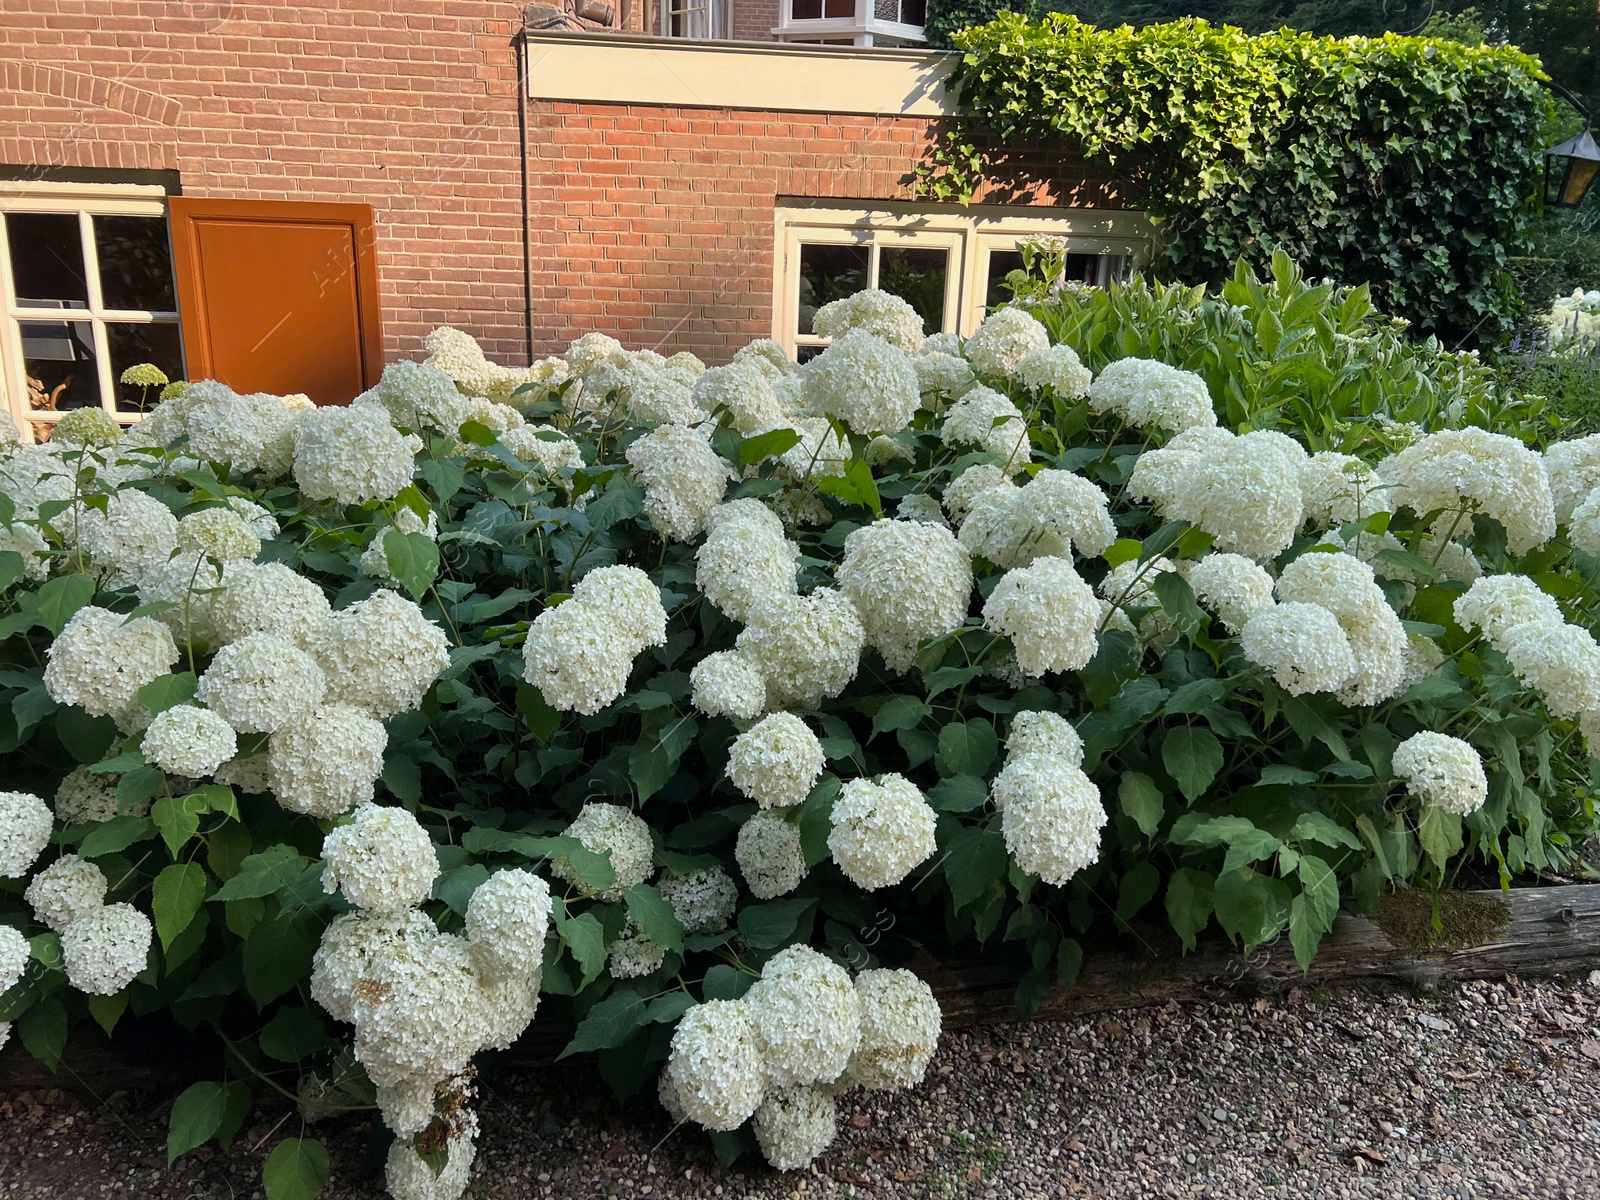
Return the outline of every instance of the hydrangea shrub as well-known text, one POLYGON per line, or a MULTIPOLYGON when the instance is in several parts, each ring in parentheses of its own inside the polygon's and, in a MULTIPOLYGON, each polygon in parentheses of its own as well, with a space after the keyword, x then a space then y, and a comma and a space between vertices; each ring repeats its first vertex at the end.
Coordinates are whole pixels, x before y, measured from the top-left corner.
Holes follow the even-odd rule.
MULTIPOLYGON (((0 1016, 40 1059, 57 1060, 73 1023, 158 1011, 227 1036, 229 1075, 180 1097, 168 1150, 234 1138, 259 1088, 297 1096, 304 1117, 374 1106, 394 1136, 386 1177, 397 1198, 459 1196, 473 1166, 473 1061, 516 1040, 534 1019, 562 1024, 621 1095, 651 1085, 671 1115, 707 1129, 724 1157, 755 1147, 779 1170, 801 1166, 830 1144, 839 1092, 915 1085, 937 1046, 940 1010, 926 983, 877 959, 881 931, 897 922, 960 942, 1021 941, 1032 963, 1017 996, 1025 1010, 1130 920, 1165 920, 1188 947, 1210 926, 1247 949, 1284 935, 1304 966, 1341 908, 1365 909, 1388 887, 1446 887, 1467 862, 1511 876, 1572 865, 1595 822, 1588 747, 1600 733, 1600 648, 1592 636, 1600 563, 1600 437, 1538 449, 1482 426, 1345 419, 1336 450, 1314 429, 1230 424, 1216 380, 1155 356, 1102 354, 1090 367, 1060 338, 1071 297, 999 310, 969 339, 923 334, 904 302, 867 292, 817 312, 833 344, 803 368, 759 341, 719 368, 586 334, 561 357, 512 371, 448 328, 344 410, 202 384, 169 388, 149 419, 120 434, 65 419, 50 443, 0 451, 0 750, 10 791, 0 795, 0 1016)), ((267 1182, 327 1171, 312 1140, 289 1138, 267 1159, 267 1182)))

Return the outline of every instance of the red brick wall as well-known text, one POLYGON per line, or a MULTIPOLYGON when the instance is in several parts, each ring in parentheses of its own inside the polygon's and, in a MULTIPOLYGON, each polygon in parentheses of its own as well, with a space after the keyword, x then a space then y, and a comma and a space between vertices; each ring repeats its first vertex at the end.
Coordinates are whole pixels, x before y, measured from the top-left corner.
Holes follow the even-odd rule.
MULTIPOLYGON (((422 335, 442 322, 468 329, 501 362, 525 361, 522 207, 514 43, 519 5, 483 0, 355 0, 294 7, 204 0, 5 0, 0 51, 0 164, 174 169, 189 196, 368 202, 373 204, 388 356, 415 355, 422 335)), ((777 196, 908 199, 911 172, 936 128, 927 120, 538 103, 530 112, 535 353, 548 354, 588 329, 615 333, 631 345, 687 348, 717 361, 751 338, 770 334, 773 209, 777 196)), ((1080 181, 1033 192, 1026 200, 1085 204, 1104 194, 1080 181)))
POLYGON ((233 3, 228 0, 4 0, 0 39, 0 164, 176 169, 189 196, 368 202, 376 209, 386 344, 390 356, 415 353, 421 335, 448 321, 474 331, 496 357, 509 360, 525 354, 520 164, 513 37, 520 24, 519 4, 478 0, 353 0, 315 5, 233 3))

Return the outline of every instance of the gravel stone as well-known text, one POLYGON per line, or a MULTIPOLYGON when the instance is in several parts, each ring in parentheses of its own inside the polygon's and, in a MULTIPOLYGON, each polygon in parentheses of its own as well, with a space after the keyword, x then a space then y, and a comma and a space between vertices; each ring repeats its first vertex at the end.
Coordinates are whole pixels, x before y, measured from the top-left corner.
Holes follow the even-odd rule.
MULTIPOLYGON (((485 1200, 687 1198, 818 1200, 825 1197, 990 1198, 1261 1198, 1487 1200, 1492 1197, 1600 1197, 1600 979, 1583 982, 1470 982, 1430 997, 1370 990, 1134 1010, 1063 1022, 950 1031, 919 1090, 841 1097, 839 1140, 809 1168, 780 1175, 751 1156, 721 1169, 701 1131, 675 1127, 644 1094, 618 1110, 589 1066, 486 1062, 477 1103, 485 1126, 469 1195, 485 1200)), ((52 1089, 0 1097, 0 1195, 10 1200, 260 1199, 259 1162, 280 1138, 303 1133, 298 1114, 265 1105, 254 1112, 230 1154, 202 1147, 165 1170, 165 1128, 171 1098, 118 1093, 99 1101, 52 1089)), ((328 1143, 333 1165, 327 1200, 378 1200, 382 1149, 369 1150, 370 1116, 323 1120, 303 1131, 328 1143)))

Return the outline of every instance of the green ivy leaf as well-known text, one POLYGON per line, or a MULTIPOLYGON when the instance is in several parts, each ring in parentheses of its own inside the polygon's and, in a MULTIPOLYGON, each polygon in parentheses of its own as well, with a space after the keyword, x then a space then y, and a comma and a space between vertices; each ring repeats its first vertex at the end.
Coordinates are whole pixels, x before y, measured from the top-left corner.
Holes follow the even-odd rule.
POLYGON ((263 1053, 278 1061, 287 1063, 298 1062, 317 1054, 333 1045, 322 1019, 318 1014, 304 1007, 287 1004, 278 1010, 259 1035, 258 1042, 263 1053))
POLYGON ((269 896, 296 881, 311 864, 310 860, 301 855, 291 846, 280 844, 247 856, 240 865, 238 872, 212 895, 211 901, 224 901, 269 896))
POLYGON ((327 1151, 320 1141, 312 1139, 286 1138, 275 1147, 263 1165, 262 1178, 267 1200, 315 1200, 328 1178, 329 1162, 327 1151))
POLYGON ((802 439, 798 431, 791 428, 779 428, 741 441, 738 450, 738 462, 744 466, 753 466, 768 458, 777 458, 800 443, 802 439))
POLYGON ((943 857, 943 870, 950 890, 953 905, 958 912, 968 905, 1004 875, 1008 859, 1003 839, 998 831, 986 827, 964 826, 949 838, 943 857))
POLYGON ((186 704, 195 697, 197 689, 197 676, 192 672, 181 672, 160 677, 139 689, 138 698, 141 704, 150 714, 155 715, 175 706, 186 704))
POLYGON ((1432 805, 1424 805, 1417 819, 1417 835, 1422 849, 1439 870, 1443 871, 1450 858, 1460 851, 1463 845, 1463 828, 1460 816, 1432 805))
POLYGON ((68 1015, 60 999, 51 997, 35 1005, 16 1019, 16 1027, 24 1046, 30 1054, 54 1073, 65 1047, 68 1031, 68 1015))
POLYGON ((756 976, 728 965, 718 964, 708 969, 702 982, 702 994, 704 999, 740 999, 755 981, 756 976))
POLYGON ((1233 938, 1242 941, 1247 952, 1276 935, 1288 920, 1291 898, 1290 889, 1284 881, 1258 873, 1247 867, 1221 874, 1215 881, 1215 914, 1221 927, 1233 938))
POLYGON ((92 601, 96 588, 92 578, 81 574, 68 574, 51 578, 38 589, 34 609, 37 618, 43 622, 53 635, 59 635, 75 613, 92 601))
POLYGON ((94 826, 80 844, 77 853, 84 858, 93 858, 118 852, 154 833, 154 824, 150 819, 127 816, 119 816, 94 826))
POLYGON ((172 857, 177 858, 180 851, 198 830, 200 816, 209 810, 209 805, 202 799, 190 794, 177 797, 169 796, 158 799, 151 809, 151 815, 167 846, 172 857))
POLYGON ((567 916, 563 909, 558 909, 555 918, 558 932, 583 974, 580 987, 586 987, 604 971, 607 955, 603 927, 593 913, 586 912, 574 917, 567 916))
POLYGON ((557 1056, 558 1061, 573 1054, 617 1047, 625 1043, 634 1033, 648 1022, 646 1003, 636 991, 621 991, 602 999, 592 1007, 576 1028, 573 1038, 557 1056))
POLYGON ((993 724, 986 720, 976 719, 968 721, 953 721, 945 725, 940 731, 935 759, 935 765, 941 775, 947 777, 961 775, 984 776, 995 758, 999 748, 999 738, 993 724))
POLYGON ((1178 868, 1169 879, 1165 900, 1168 917, 1187 951, 1195 949, 1197 935, 1208 925, 1214 906, 1214 877, 1208 873, 1188 868, 1178 868))
POLYGON ((808 899, 789 898, 769 901, 745 907, 739 911, 737 922, 740 933, 751 946, 757 949, 772 949, 787 944, 793 936, 802 918, 812 909, 816 901, 808 899))

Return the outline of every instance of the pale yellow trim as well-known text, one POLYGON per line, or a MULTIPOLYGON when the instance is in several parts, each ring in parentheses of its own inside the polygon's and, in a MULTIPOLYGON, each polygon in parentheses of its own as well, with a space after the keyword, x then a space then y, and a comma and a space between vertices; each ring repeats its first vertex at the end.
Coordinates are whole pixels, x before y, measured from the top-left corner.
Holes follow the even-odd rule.
POLYGON ((799 248, 801 243, 922 244, 950 249, 953 275, 946 296, 946 324, 954 323, 960 336, 969 336, 983 320, 989 258, 993 251, 1013 248, 1019 241, 1035 237, 1064 237, 1075 252, 1129 255, 1139 267, 1152 260, 1156 244, 1156 230, 1143 213, 1119 210, 1043 208, 974 205, 964 209, 931 208, 910 202, 884 202, 870 208, 795 198, 777 207, 774 215, 773 337, 793 359, 800 344, 816 344, 819 339, 797 337, 799 248))
POLYGON ((819 113, 940 117, 956 114, 954 99, 945 86, 959 56, 943 52, 860 47, 722 42, 652 37, 528 33, 526 92, 533 99, 819 113))

